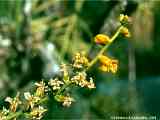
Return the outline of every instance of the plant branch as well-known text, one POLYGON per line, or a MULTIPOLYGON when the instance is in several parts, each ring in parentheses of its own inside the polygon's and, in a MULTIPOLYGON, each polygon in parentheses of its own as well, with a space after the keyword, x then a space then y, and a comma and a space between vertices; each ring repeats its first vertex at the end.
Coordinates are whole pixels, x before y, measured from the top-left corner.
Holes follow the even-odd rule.
POLYGON ((113 44, 113 42, 118 36, 120 32, 123 27, 124 26, 120 26, 117 31, 113 36, 111 39, 111 42, 105 45, 100 51, 97 55, 90 63, 87 68, 88 71, 96 62, 97 62, 100 55, 102 55, 111 44, 112 42, 113 44))
MULTIPOLYGON (((90 63, 86 70, 89 70, 98 60, 99 56, 103 54, 107 48, 112 44, 110 43, 114 43, 112 42, 117 38, 120 33, 120 32, 123 27, 124 26, 120 26, 117 31, 113 36, 111 39, 111 42, 105 45, 100 51, 97 55, 90 63)), ((67 83, 69 84, 64 84, 61 89, 58 90, 57 94, 59 94, 65 90, 71 83, 67 83)))

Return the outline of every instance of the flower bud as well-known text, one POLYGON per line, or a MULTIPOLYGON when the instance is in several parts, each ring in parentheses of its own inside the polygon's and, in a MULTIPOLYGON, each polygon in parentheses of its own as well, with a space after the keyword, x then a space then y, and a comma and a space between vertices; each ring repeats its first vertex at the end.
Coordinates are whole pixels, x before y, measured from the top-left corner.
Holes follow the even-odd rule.
POLYGON ((121 32, 124 36, 129 38, 131 35, 128 29, 129 28, 123 27, 121 30, 121 32))
POLYGON ((109 37, 109 36, 103 34, 99 34, 95 36, 95 43, 100 44, 106 44, 111 42, 110 38, 109 37))
POLYGON ((130 21, 128 15, 120 14, 119 21, 122 22, 129 22, 130 21))

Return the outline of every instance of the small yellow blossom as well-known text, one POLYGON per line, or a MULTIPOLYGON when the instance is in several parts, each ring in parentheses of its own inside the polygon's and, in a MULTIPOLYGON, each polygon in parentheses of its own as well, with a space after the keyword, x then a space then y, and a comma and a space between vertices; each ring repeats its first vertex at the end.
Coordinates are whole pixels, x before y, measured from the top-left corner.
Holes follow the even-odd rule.
POLYGON ((86 83, 85 80, 86 82, 86 73, 84 72, 78 72, 80 73, 76 73, 78 74, 76 75, 71 78, 71 82, 76 84, 82 87, 84 87, 86 83))
POLYGON ((95 36, 95 41, 94 39, 95 43, 104 45, 105 44, 110 43, 111 42, 111 38, 110 40, 109 36, 103 34, 99 34, 95 36))
POLYGON ((86 75, 87 76, 85 72, 79 72, 79 73, 71 78, 71 82, 76 84, 80 86, 80 87, 84 87, 91 88, 89 89, 95 88, 95 85, 92 78, 91 77, 89 83, 86 79, 86 75))
POLYGON ((40 100, 40 98, 36 96, 30 94, 30 92, 26 92, 25 91, 24 96, 28 103, 27 104, 27 109, 32 108, 33 108, 36 103, 40 100))
POLYGON ((71 107, 69 106, 73 103, 72 102, 76 101, 71 97, 69 96, 65 96, 63 99, 63 101, 62 105, 65 107, 71 107))
POLYGON ((41 106, 40 106, 33 108, 31 112, 30 113, 30 114, 32 118, 32 119, 39 120, 43 117, 43 113, 47 111, 47 109, 45 109, 41 106))
POLYGON ((129 28, 123 27, 121 30, 121 32, 124 36, 129 38, 131 35, 128 29, 129 28))
POLYGON ((119 20, 122 24, 126 23, 130 23, 131 22, 131 18, 129 17, 127 16, 129 15, 120 14, 119 19, 119 20))
POLYGON ((36 82, 35 84, 37 87, 36 92, 36 96, 41 97, 43 97, 45 93, 47 90, 47 86, 44 85, 46 84, 42 81, 39 83, 36 82))
POLYGON ((102 55, 99 57, 99 59, 101 64, 100 69, 101 70, 105 72, 109 72, 116 73, 118 68, 118 61, 116 60, 111 59, 106 56, 102 55))
POLYGON ((89 61, 88 60, 85 56, 85 53, 81 52, 80 54, 79 52, 75 54, 73 58, 73 67, 76 68, 80 69, 81 68, 88 66, 89 61))
POLYGON ((129 19, 128 15, 120 14, 119 18, 120 22, 125 21, 127 22, 129 19))
POLYGON ((61 87, 61 85, 65 84, 61 81, 57 79, 59 78, 55 78, 54 81, 52 78, 48 83, 52 88, 54 90, 59 90, 61 87))
POLYGON ((5 100, 5 101, 10 103, 10 109, 12 112, 16 112, 18 105, 22 103, 21 102, 19 98, 20 93, 18 92, 15 98, 7 97, 5 100))
POLYGON ((75 101, 74 98, 73 98, 68 95, 67 96, 61 95, 56 95, 55 98, 58 102, 62 102, 62 105, 65 107, 69 107, 72 103, 73 102, 75 101))

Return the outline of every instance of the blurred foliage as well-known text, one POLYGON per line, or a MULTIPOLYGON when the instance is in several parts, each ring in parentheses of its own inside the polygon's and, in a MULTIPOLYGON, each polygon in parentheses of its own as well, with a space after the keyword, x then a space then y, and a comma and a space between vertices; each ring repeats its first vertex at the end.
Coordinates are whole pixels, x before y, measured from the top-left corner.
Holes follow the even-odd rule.
MULTIPOLYGON (((107 33, 111 36, 118 25, 116 21, 120 13, 124 13, 132 16, 132 22, 130 26, 132 30, 132 36, 129 42, 125 40, 117 41, 108 49, 113 52, 108 53, 119 59, 120 63, 120 72, 115 76, 104 73, 99 74, 99 70, 93 69, 91 74, 95 75, 97 87, 96 91, 90 91, 78 89, 75 90, 76 96, 79 101, 70 108, 65 109, 60 107, 55 101, 51 101, 48 105, 49 111, 46 116, 46 119, 66 119, 64 118, 73 119, 78 118, 87 119, 106 119, 112 115, 128 112, 133 112, 145 111, 146 107, 142 107, 145 100, 136 90, 130 91, 130 86, 136 87, 136 82, 132 84, 129 79, 129 73, 134 74, 133 70, 136 74, 135 80, 149 76, 159 76, 160 71, 159 67, 160 55, 160 38, 160 22, 160 1, 138 0, 118 0, 114 1, 96 0, 39 0, 0 0, 0 74, 0 89, 1 93, 0 96, 1 104, 5 96, 14 95, 16 91, 24 91, 30 89, 33 82, 38 81, 44 78, 51 78, 58 74, 59 67, 59 63, 71 61, 71 56, 77 51, 87 51, 91 58, 95 55, 100 48, 100 46, 94 46, 93 37, 98 33, 107 33), (132 98, 137 99, 138 103, 138 107, 132 108, 130 101, 132 98), (117 80, 122 80, 122 85, 119 86, 120 81, 117 80), (135 59, 130 59, 128 56, 130 56, 135 59)), ((156 106, 160 108, 160 103, 156 106)), ((146 114, 152 114, 147 111, 146 114)), ((120 36, 118 39, 122 39, 120 36)))

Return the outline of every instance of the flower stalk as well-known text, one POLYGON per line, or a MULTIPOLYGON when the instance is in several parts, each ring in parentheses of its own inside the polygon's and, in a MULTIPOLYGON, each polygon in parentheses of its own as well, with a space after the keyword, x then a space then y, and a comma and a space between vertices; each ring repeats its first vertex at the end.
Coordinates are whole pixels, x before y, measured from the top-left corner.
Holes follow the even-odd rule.
POLYGON ((111 39, 109 43, 104 46, 99 52, 95 58, 90 62, 87 68, 88 71, 98 60, 100 55, 101 56, 113 42, 118 36, 120 34, 123 27, 124 26, 120 26, 116 32, 111 39))

